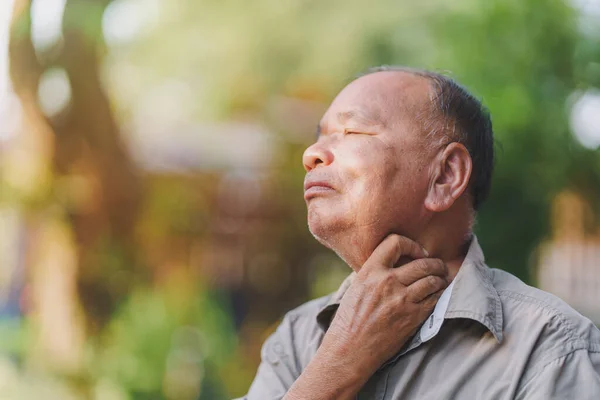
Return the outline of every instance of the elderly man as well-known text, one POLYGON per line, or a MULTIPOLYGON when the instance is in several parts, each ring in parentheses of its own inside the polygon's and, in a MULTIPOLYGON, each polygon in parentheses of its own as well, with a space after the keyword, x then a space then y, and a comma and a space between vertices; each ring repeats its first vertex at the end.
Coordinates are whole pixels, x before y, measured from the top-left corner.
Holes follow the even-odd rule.
POLYGON ((332 249, 354 270, 335 294, 308 302, 287 314, 274 334, 263 345, 261 366, 245 400, 299 399, 600 399, 600 330, 558 298, 526 285, 506 272, 486 267, 482 251, 472 232, 475 212, 489 191, 493 162, 493 138, 490 117, 477 99, 452 80, 436 73, 404 68, 379 68, 351 82, 335 99, 320 122, 318 140, 305 151, 303 162, 306 170, 305 191, 310 232, 325 246, 332 249))

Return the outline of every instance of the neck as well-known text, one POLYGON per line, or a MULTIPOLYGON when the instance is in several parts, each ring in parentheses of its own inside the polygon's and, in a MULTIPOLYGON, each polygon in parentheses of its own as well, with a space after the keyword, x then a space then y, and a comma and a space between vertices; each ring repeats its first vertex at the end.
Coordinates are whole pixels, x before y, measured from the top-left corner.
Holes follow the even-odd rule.
POLYGON ((356 272, 358 272, 362 266, 367 260, 375 249, 383 240, 386 236, 367 227, 362 227, 359 229, 354 229, 349 235, 348 233, 334 237, 330 237, 325 240, 319 239, 321 243, 333 250, 342 260, 356 272))
POLYGON ((470 233, 464 232, 466 233, 444 237, 441 242, 433 235, 427 237, 419 241, 429 253, 431 258, 438 258, 444 261, 448 269, 449 278, 453 280, 460 268, 466 256, 469 246, 471 237, 470 233))
MULTIPOLYGON (((438 258, 444 261, 448 268, 450 279, 454 279, 466 256, 472 235, 472 218, 465 216, 470 214, 451 209, 444 212, 435 214, 428 222, 418 235, 404 234, 416 241, 427 250, 431 258, 438 258)), ((344 235, 344 239, 329 241, 325 244, 336 252, 354 271, 358 272, 374 250, 387 235, 378 232, 372 229, 356 229, 351 235, 344 235)))
POLYGON ((432 258, 438 258, 444 261, 448 268, 450 279, 454 279, 466 256, 472 236, 472 218, 470 212, 466 213, 462 212, 452 212, 452 209, 435 215, 421 235, 415 239, 427 250, 432 258))

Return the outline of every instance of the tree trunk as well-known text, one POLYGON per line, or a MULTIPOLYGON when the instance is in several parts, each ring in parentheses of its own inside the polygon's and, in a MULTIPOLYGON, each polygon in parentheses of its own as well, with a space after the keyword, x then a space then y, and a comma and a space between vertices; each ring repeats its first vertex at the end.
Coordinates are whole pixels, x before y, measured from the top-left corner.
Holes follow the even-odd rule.
POLYGON ((63 28, 64 42, 61 50, 52 57, 37 57, 31 38, 31 0, 15 0, 9 45, 10 75, 14 91, 21 101, 23 116, 21 131, 11 152, 15 162, 9 161, 8 179, 22 195, 21 202, 32 205, 26 218, 29 226, 28 271, 33 308, 31 316, 37 329, 35 359, 46 361, 56 369, 74 372, 81 366, 85 335, 95 334, 102 330, 119 304, 128 293, 133 280, 138 276, 134 242, 134 231, 140 198, 140 179, 121 140, 118 126, 112 115, 109 101, 103 90, 99 74, 103 44, 100 27, 103 11, 110 1, 70 0, 66 4, 63 28), (59 115, 49 118, 43 114, 38 101, 38 85, 49 64, 65 69, 71 86, 71 102, 59 115), (42 65, 39 60, 50 60, 48 65, 42 65))

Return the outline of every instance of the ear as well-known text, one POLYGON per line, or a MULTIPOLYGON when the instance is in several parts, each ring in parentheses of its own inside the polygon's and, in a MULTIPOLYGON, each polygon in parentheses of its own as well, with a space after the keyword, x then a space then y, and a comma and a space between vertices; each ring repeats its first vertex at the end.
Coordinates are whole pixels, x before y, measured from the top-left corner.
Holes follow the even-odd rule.
POLYGON ((466 189, 468 185, 472 170, 472 160, 468 151, 465 146, 459 143, 453 142, 447 146, 437 159, 437 163, 433 166, 431 184, 425 202, 425 206, 429 211, 436 212, 441 212, 450 208, 466 189))

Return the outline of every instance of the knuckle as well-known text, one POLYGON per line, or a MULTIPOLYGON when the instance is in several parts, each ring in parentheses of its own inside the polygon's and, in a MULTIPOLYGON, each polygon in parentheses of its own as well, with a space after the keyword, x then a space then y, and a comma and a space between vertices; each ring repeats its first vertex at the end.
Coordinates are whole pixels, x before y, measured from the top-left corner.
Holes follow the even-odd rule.
POLYGON ((444 263, 440 260, 436 260, 432 259, 429 263, 430 265, 428 273, 431 275, 440 276, 445 276, 446 274, 446 268, 444 263))
POLYGON ((381 277, 377 280, 376 286, 376 290, 380 291, 381 292, 386 292, 392 290, 395 285, 397 280, 394 274, 390 273, 388 273, 381 277))
POLYGON ((413 273, 417 275, 418 276, 426 276, 431 274, 429 263, 426 260, 422 259, 418 259, 411 262, 413 270, 413 273))
POLYGON ((438 277, 433 275, 429 275, 427 278, 427 282, 430 287, 432 288, 436 288, 440 286, 440 281, 442 280, 438 277))
POLYGON ((397 294, 398 307, 399 306, 404 306, 407 302, 408 304, 408 297, 406 291, 402 291, 397 294))
POLYGON ((402 250, 406 249, 410 244, 410 240, 404 236, 399 235, 395 235, 395 238, 397 246, 402 250))
POLYGON ((424 273, 429 273, 431 269, 430 270, 430 265, 426 260, 422 259, 417 259, 419 260, 415 260, 416 265, 419 270, 424 273))
POLYGON ((395 239, 394 245, 394 249, 397 254, 401 254, 402 252, 402 245, 400 241, 396 240, 395 239))
POLYGON ((448 272, 447 266, 446 264, 443 260, 439 259, 437 259, 437 266, 440 271, 444 274, 447 274, 448 272))
POLYGON ((393 240, 397 242, 402 238, 402 236, 398 234, 394 233, 393 233, 390 235, 393 240))
POLYGON ((385 285, 388 286, 392 286, 395 284, 396 280, 396 278, 394 274, 392 273, 387 273, 382 280, 385 285))
POLYGON ((398 286, 399 281, 398 277, 392 272, 388 274, 387 274, 385 278, 385 282, 386 286, 393 290, 397 289, 397 284, 398 286))
POLYGON ((395 240, 396 250, 401 254, 405 252, 406 246, 405 238, 401 236, 398 235, 395 240))
POLYGON ((400 237, 400 235, 394 233, 389 235, 388 240, 392 241, 395 245, 398 245, 400 237))

